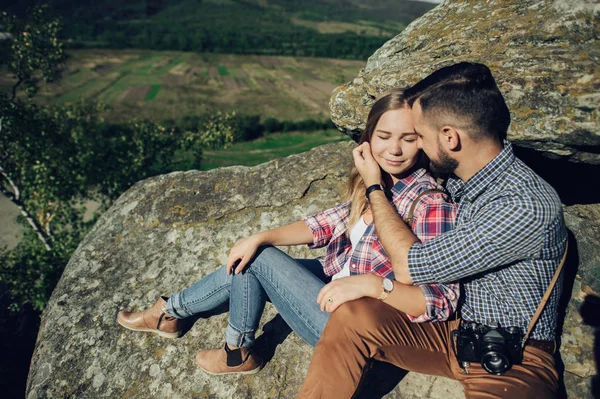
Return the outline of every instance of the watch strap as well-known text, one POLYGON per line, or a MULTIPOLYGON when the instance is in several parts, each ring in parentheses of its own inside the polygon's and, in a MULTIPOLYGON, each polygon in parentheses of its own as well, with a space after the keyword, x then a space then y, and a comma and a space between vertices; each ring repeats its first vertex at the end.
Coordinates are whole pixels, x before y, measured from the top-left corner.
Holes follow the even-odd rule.
POLYGON ((383 186, 382 188, 381 184, 373 184, 366 189, 365 194, 367 201, 369 201, 369 195, 374 191, 379 191, 379 190, 383 191, 383 186))
POLYGON ((377 299, 383 301, 388 298, 389 292, 384 289, 380 295, 377 299))
POLYGON ((382 291, 380 295, 377 299, 383 301, 386 299, 393 289, 393 284, 392 286, 392 290, 389 290, 385 288, 385 281, 390 279, 384 278, 383 277, 381 287, 382 285, 382 291))

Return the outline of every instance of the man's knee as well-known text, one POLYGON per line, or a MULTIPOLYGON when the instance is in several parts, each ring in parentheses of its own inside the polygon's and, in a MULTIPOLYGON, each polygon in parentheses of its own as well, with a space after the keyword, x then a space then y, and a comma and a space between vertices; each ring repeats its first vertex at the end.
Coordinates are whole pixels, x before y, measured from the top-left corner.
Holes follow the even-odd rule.
POLYGON ((334 329, 338 332, 342 332, 346 335, 355 335, 364 336, 366 332, 372 332, 384 325, 389 316, 389 311, 396 313, 394 309, 376 299, 370 298, 363 298, 347 302, 342 305, 332 313, 326 327, 334 329))

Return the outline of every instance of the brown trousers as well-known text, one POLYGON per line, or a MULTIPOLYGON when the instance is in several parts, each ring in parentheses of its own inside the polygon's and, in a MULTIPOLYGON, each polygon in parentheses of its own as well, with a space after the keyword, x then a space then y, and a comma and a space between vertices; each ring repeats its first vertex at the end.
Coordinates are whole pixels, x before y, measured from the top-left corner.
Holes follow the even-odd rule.
POLYGON ((540 349, 526 346, 523 361, 501 376, 490 375, 478 364, 471 364, 468 375, 460 368, 451 345, 450 334, 459 324, 458 320, 435 323, 412 323, 403 313, 376 299, 365 298, 343 304, 333 313, 317 345, 304 383, 297 398, 347 399, 352 397, 360 383, 364 368, 372 359, 391 363, 405 370, 446 377, 457 380, 463 385, 466 398, 556 398, 558 387, 558 377, 552 355, 540 349))

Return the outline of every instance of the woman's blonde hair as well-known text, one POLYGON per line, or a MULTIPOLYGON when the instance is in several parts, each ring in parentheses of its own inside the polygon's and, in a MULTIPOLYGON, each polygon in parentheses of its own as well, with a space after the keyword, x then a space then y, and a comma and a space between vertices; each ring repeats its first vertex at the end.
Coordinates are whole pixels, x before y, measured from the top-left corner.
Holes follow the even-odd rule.
MULTIPOLYGON (((365 142, 370 142, 377 124, 384 113, 388 111, 406 108, 408 105, 404 95, 404 89, 398 88, 390 91, 383 95, 375 102, 370 111, 367 120, 365 128, 362 133, 358 143, 359 145, 365 142)), ((351 205, 349 220, 347 228, 347 234, 349 235, 351 229, 357 222, 359 218, 368 208, 368 204, 365 197, 366 187, 363 180, 356 167, 353 167, 350 173, 347 192, 347 201, 350 201, 351 205)), ((382 174, 387 173, 382 170, 382 174)))

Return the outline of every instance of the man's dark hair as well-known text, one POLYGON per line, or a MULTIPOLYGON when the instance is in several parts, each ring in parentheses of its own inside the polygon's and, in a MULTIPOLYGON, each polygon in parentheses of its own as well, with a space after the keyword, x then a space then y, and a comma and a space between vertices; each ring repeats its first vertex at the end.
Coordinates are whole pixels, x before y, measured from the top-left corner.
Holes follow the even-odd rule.
POLYGON ((405 91, 405 95, 408 102, 411 106, 418 100, 424 116, 430 125, 439 128, 446 124, 463 128, 475 142, 486 137, 500 141, 505 140, 510 122, 510 113, 502 95, 498 88, 489 68, 482 64, 463 62, 442 68, 434 72, 405 91))

